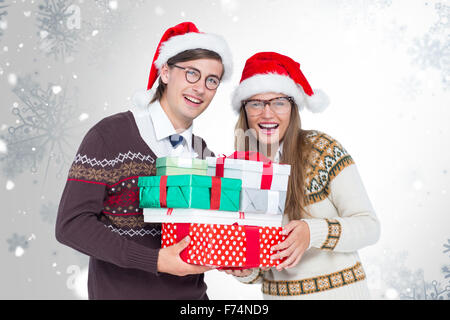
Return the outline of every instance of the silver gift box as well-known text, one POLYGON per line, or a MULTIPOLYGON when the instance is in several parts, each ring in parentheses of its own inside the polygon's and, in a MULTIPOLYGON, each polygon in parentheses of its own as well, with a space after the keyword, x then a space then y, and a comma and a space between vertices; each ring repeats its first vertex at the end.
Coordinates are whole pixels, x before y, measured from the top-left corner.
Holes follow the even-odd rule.
POLYGON ((276 214, 282 214, 284 213, 286 197, 286 191, 281 191, 267 190, 246 188, 242 188, 240 195, 240 211, 247 213, 276 214))

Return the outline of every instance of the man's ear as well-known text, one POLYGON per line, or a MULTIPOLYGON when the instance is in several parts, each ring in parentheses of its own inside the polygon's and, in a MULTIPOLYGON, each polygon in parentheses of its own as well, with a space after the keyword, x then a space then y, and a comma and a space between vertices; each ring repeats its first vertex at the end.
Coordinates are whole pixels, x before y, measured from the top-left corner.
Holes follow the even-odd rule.
POLYGON ((161 68, 160 75, 161 81, 165 84, 167 84, 169 80, 169 71, 170 71, 168 66, 166 62, 161 68))

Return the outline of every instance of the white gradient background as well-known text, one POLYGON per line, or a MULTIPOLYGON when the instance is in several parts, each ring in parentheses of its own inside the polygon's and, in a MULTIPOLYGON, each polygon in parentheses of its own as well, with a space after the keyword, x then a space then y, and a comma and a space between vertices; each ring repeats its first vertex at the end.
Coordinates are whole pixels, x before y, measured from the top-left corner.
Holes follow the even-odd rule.
MULTIPOLYGON (((194 132, 206 139, 210 149, 217 153, 233 152, 233 129, 236 119, 230 105, 230 94, 239 81, 242 68, 247 58, 258 51, 275 51, 290 56, 301 64, 304 73, 313 88, 321 88, 330 96, 330 108, 321 114, 301 113, 303 128, 324 131, 339 140, 355 160, 381 224, 381 238, 377 244, 359 251, 368 275, 373 297, 382 299, 398 297, 382 279, 383 262, 386 255, 406 251, 408 269, 423 269, 425 279, 443 281, 441 267, 449 262, 448 255, 443 254, 443 245, 450 237, 449 164, 450 160, 448 123, 450 119, 449 99, 450 87, 442 81, 443 68, 448 66, 422 68, 415 58, 415 40, 423 38, 438 21, 447 23, 447 28, 431 35, 448 42, 448 21, 437 15, 435 5, 439 3, 450 5, 448 1, 391 0, 379 1, 327 1, 241 1, 233 0, 211 1, 142 1, 115 1, 120 19, 106 30, 102 42, 80 41, 78 51, 70 59, 56 61, 40 52, 37 42, 35 14, 39 1, 9 1, 8 24, 0 41, 0 125, 3 131, 16 120, 10 109, 18 98, 12 93, 13 85, 8 79, 10 74, 20 76, 36 72, 40 83, 59 83, 78 88, 77 103, 81 113, 87 113, 89 118, 73 141, 76 148, 87 130, 103 117, 129 109, 132 93, 146 86, 148 74, 154 51, 164 30, 182 21, 192 21, 203 31, 221 34, 227 39, 234 55, 234 75, 230 82, 222 84, 209 108, 195 121, 194 132), (31 18, 24 15, 31 10, 31 18)), ((41 171, 32 176, 26 173, 14 179, 14 188, 6 188, 7 178, 0 175, 3 222, 0 227, 0 298, 57 299, 87 298, 85 289, 87 260, 55 241, 53 225, 41 221, 39 210, 44 200, 50 199, 57 204, 66 178, 57 179, 47 178, 44 183, 41 171), (21 256, 8 251, 7 239, 14 233, 26 235, 30 239, 28 247, 21 256)), ((213 271, 205 275, 210 299, 261 299, 260 286, 243 285, 226 274, 213 271)), ((88 1, 72 1, 81 7, 81 29, 85 28, 84 22, 92 18, 88 1)))

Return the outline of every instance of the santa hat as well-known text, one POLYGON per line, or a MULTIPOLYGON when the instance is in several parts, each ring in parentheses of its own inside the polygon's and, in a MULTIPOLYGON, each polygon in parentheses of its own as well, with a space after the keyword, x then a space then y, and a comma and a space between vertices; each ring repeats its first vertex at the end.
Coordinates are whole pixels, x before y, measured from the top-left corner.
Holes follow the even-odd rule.
POLYGON ((231 77, 232 69, 232 57, 231 52, 225 40, 221 36, 214 34, 201 33, 192 22, 184 22, 166 30, 159 43, 153 59, 148 82, 147 89, 136 93, 133 98, 134 104, 138 106, 147 106, 154 92, 150 91, 157 79, 162 66, 172 57, 186 50, 197 49, 205 49, 216 52, 221 58, 224 69, 222 80, 226 80, 231 77))
POLYGON ((292 97, 300 110, 305 106, 309 110, 315 113, 323 111, 329 105, 329 100, 327 96, 323 91, 316 89, 312 89, 307 80, 300 69, 300 64, 288 57, 274 52, 261 52, 254 55, 247 60, 243 71, 239 86, 234 91, 232 95, 232 105, 234 110, 239 113, 243 101, 257 94, 269 92, 275 92, 284 94, 292 97))

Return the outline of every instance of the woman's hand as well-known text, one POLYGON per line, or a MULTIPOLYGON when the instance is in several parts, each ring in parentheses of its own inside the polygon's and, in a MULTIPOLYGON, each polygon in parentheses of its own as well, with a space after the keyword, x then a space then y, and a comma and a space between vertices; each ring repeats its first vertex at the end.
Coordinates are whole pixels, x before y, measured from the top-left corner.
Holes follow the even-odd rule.
POLYGON ((302 256, 306 250, 309 246, 310 238, 310 232, 309 227, 307 223, 301 220, 293 220, 288 223, 283 229, 282 233, 289 236, 282 242, 276 245, 271 248, 272 251, 281 251, 271 256, 271 259, 274 260, 281 259, 287 257, 287 259, 276 267, 277 270, 280 271, 284 268, 286 269, 294 267, 300 260, 302 256))

